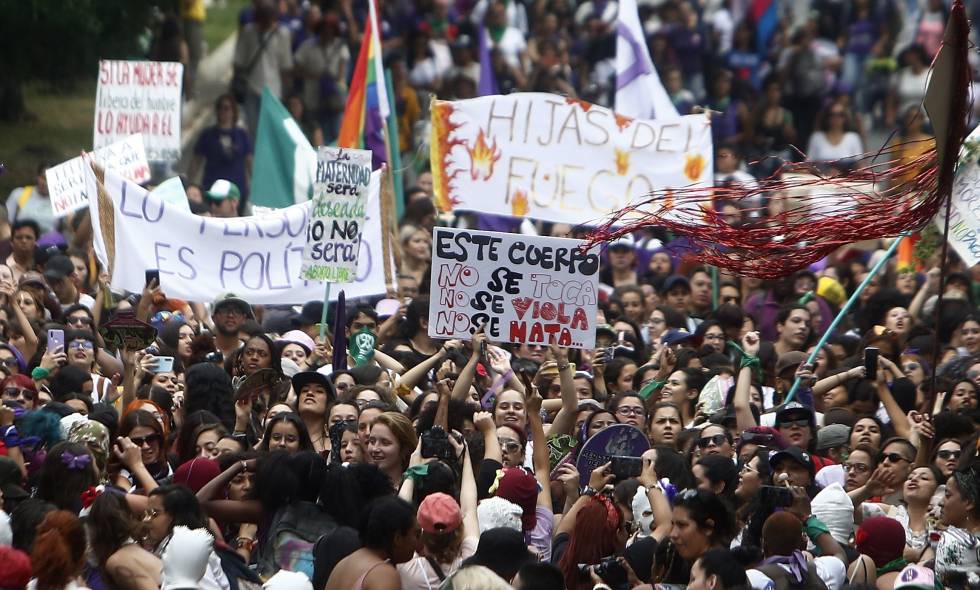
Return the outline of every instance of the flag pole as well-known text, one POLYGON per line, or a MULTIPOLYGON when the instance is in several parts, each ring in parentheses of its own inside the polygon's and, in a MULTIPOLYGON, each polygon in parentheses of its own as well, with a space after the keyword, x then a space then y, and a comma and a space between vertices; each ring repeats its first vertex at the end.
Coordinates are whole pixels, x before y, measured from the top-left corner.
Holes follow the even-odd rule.
MULTIPOLYGON (((901 233, 889 247, 885 254, 872 268, 845 304, 824 333, 808 357, 806 362, 811 365, 814 363, 820 351, 836 328, 848 313, 872 279, 878 274, 900 245, 909 234, 901 233)), ((800 384, 800 380, 797 376, 783 403, 789 403, 793 399, 800 384)), ((875 376, 867 376, 873 379, 875 376)))
POLYGON ((396 219, 402 216, 404 208, 404 200, 403 185, 401 175, 401 168, 400 151, 397 115, 395 107, 394 92, 391 69, 385 68, 384 72, 387 95, 391 101, 388 115, 387 128, 389 159, 390 164, 389 171, 392 183, 395 208, 393 212, 396 219))

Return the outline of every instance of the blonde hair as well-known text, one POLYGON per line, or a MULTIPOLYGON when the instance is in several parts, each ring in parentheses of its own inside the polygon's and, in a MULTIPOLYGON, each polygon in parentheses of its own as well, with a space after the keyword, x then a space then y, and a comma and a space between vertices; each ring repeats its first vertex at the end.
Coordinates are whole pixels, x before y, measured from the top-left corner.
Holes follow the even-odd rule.
POLYGON ((400 446, 400 453, 402 461, 402 469, 407 469, 411 455, 418 443, 418 439, 414 428, 410 420, 403 414, 396 412, 384 412, 371 421, 371 427, 377 424, 382 424, 389 428, 400 446))
POLYGON ((511 590, 511 586, 508 583, 487 567, 478 565, 473 565, 461 568, 452 577, 452 589, 455 590, 511 590))

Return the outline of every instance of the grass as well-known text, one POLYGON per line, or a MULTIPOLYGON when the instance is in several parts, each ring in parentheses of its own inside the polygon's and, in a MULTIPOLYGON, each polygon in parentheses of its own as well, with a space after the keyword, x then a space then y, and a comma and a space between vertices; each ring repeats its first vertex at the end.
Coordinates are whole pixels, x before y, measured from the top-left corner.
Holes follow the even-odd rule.
POLYGON ((203 35, 208 51, 213 51, 229 36, 238 29, 238 14, 242 8, 249 4, 249 0, 217 0, 207 9, 207 16, 204 27, 203 35))
MULTIPOLYGON (((24 87, 26 110, 35 116, 35 120, 12 123, 0 123, 0 163, 5 164, 5 173, 0 176, 0 202, 6 199, 10 191, 17 187, 35 183, 36 166, 44 159, 59 163, 91 148, 96 87, 93 71, 93 79, 80 82, 70 91, 56 91, 41 83, 31 83, 24 87)), ((237 29, 239 12, 250 0, 216 0, 208 10, 203 32, 207 50, 212 51, 237 29)))

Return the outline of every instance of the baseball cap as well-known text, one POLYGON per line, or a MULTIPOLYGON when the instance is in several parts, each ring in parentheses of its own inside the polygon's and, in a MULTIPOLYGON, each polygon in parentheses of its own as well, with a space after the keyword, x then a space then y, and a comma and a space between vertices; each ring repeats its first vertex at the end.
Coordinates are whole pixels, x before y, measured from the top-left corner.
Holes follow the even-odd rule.
POLYGON ((636 245, 636 241, 632 234, 627 233, 617 238, 609 243, 609 249, 634 249, 636 245))
POLYGON ((440 492, 427 495, 420 504, 417 513, 417 520, 422 531, 431 534, 452 532, 458 528, 462 522, 462 517, 458 503, 450 495, 440 492))
POLYGON ((848 442, 851 428, 843 424, 832 424, 818 429, 816 448, 818 450, 823 450, 844 445, 848 442))
POLYGON ((809 454, 794 446, 790 446, 785 449, 771 453, 769 457, 769 463, 772 470, 781 461, 787 459, 791 460, 808 469, 811 475, 816 471, 812 460, 809 454))
POLYGON ((681 329, 672 329, 667 331, 662 335, 661 340, 662 344, 666 346, 671 346, 688 340, 694 337, 694 334, 681 329))
POLYGON ((910 564, 903 569, 894 583, 894 590, 905 589, 910 589, 933 590, 935 587, 935 575, 933 570, 919 565, 910 564))
POLYGON ((315 343, 309 335, 300 330, 291 330, 282 335, 279 339, 276 340, 276 343, 284 346, 290 344, 296 344, 306 349, 307 354, 310 354, 316 347, 315 343))
POLYGON ((810 407, 795 401, 791 401, 780 408, 776 415, 775 423, 777 427, 780 423, 789 418, 790 414, 807 414, 811 424, 814 424, 814 415, 813 411, 810 407))
POLYGON ((666 293, 678 286, 684 287, 687 291, 691 291, 691 287, 689 279, 682 275, 672 275, 665 279, 661 289, 661 293, 666 293))
POLYGON ((323 374, 316 371, 303 371, 295 374, 291 377, 291 381, 293 389, 298 396, 303 386, 312 383, 323 386, 327 392, 328 398, 332 400, 336 399, 336 392, 334 387, 330 380, 323 374))
POLYGON ((212 309, 216 313, 220 308, 233 305, 238 307, 248 319, 254 319, 254 313, 249 303, 235 294, 230 292, 220 294, 214 301, 212 309))
POLYGON ((224 179, 219 179, 214 182, 209 190, 205 194, 208 199, 219 201, 230 199, 241 199, 241 194, 239 188, 235 183, 224 179))
POLYGON ((66 256, 58 254, 53 256, 45 263, 43 276, 49 281, 58 281, 64 278, 74 272, 74 265, 70 258, 66 256))
POLYGON ((798 351, 790 351, 779 356, 776 363, 776 376, 780 375, 782 372, 791 368, 795 370, 799 365, 805 361, 808 357, 806 353, 798 351))
POLYGON ((615 339, 617 335, 610 324, 600 324, 596 326, 596 335, 597 337, 603 334, 605 334, 615 339))
POLYGON ((27 271, 22 274, 18 282, 18 286, 31 285, 31 284, 36 285, 44 289, 48 289, 48 284, 41 273, 36 271, 27 271))

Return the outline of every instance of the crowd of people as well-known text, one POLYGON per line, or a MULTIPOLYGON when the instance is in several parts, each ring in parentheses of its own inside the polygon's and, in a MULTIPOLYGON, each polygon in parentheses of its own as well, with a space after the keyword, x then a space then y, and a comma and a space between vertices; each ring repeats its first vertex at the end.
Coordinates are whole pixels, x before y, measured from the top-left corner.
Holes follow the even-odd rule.
MULTIPOLYGON (((438 223, 480 224, 480 217, 440 217, 433 206, 431 174, 413 155, 424 136, 425 97, 470 98, 479 84, 478 37, 486 32, 499 91, 551 91, 612 105, 617 4, 613 1, 381 2, 384 58, 393 71, 401 150, 408 155, 406 206, 399 226, 397 287, 385 295, 348 302, 343 316, 318 301, 295 307, 254 305, 231 292, 193 303, 168 297, 151 273, 143 293, 114 293, 92 250, 86 212, 59 221, 50 214, 42 165, 36 186, 16 190, 7 201, 9 237, 0 252, 0 590, 123 589, 551 589, 683 587, 699 590, 980 588, 980 276, 956 257, 923 250, 916 266, 889 259, 818 349, 834 318, 885 253, 886 241, 839 249, 825 260, 783 279, 764 281, 705 267, 660 227, 619 238, 603 252, 595 348, 573 349, 546 343, 490 343, 479 330, 467 341, 434 339, 428 332, 432 227, 438 223), (650 450, 585 468, 583 450, 598 433, 627 425, 650 450), (110 321, 129 314, 153 326, 157 336, 138 347, 115 347, 110 321), (345 339, 368 330, 377 340, 368 356, 344 354, 345 339)), ((712 109, 717 182, 747 182, 774 172, 766 156, 795 159, 794 144, 836 169, 865 149, 869 130, 902 127, 902 138, 929 138, 920 107, 929 62, 939 48, 947 7, 943 0, 778 1, 779 25, 762 36, 752 2, 649 0, 639 5, 652 57, 678 110, 712 109)), ((257 0, 243 14, 235 65, 248 84, 216 101, 216 124, 198 139, 193 166, 210 190, 186 187, 194 213, 235 217, 247 200, 258 95, 264 86, 282 97, 315 146, 335 139, 367 8, 365 2, 279 3, 257 0)), ((581 236, 584 230, 537 222, 541 234, 581 236)))

